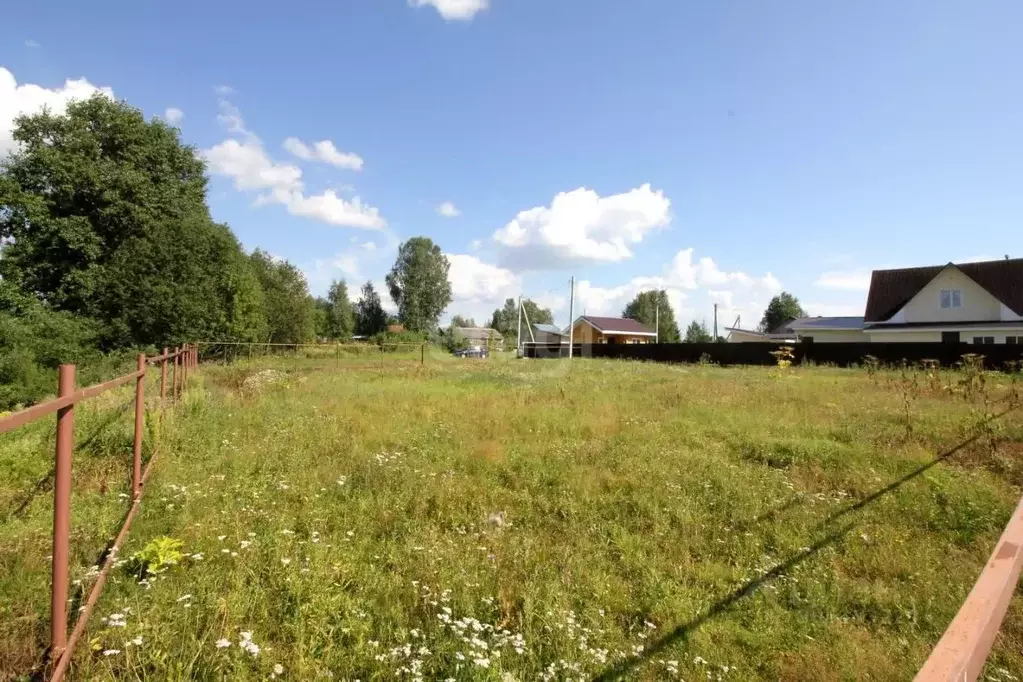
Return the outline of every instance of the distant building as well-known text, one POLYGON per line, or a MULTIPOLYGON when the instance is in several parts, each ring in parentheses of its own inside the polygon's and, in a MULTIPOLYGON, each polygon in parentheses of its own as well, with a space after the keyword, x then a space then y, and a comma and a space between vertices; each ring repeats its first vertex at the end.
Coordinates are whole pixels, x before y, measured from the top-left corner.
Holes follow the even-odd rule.
POLYGON ((803 317, 784 323, 766 333, 738 328, 726 327, 728 334, 727 341, 731 343, 758 342, 793 343, 811 339, 820 342, 865 342, 869 340, 863 333, 863 317, 803 317))
POLYGON ((568 336, 566 332, 556 325, 550 324, 532 324, 533 332, 533 340, 539 344, 553 344, 568 343, 568 336))
POLYGON ((1023 345, 1023 259, 1006 259, 1001 260, 889 270, 873 271, 865 313, 864 331, 871 341, 899 341, 1023 345))
POLYGON ((737 328, 727 328, 729 342, 817 342, 924 342, 1023 345, 1023 258, 873 271, 864 317, 805 317, 790 321, 765 333, 737 328))
POLYGON ((454 327, 452 331, 459 336, 467 341, 470 347, 487 348, 500 348, 503 344, 503 337, 497 330, 487 327, 454 327))
POLYGON ((657 336, 655 331, 635 320, 624 318, 581 316, 573 323, 573 342, 584 344, 641 344, 654 343, 657 336))

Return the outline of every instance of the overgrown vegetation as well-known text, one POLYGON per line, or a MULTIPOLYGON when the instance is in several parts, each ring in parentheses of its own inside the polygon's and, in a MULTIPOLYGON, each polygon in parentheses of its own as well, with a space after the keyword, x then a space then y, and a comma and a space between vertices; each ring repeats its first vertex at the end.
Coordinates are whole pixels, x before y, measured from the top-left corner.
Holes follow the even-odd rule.
MULTIPOLYGON (((127 103, 99 96, 69 105, 64 116, 46 112, 17 118, 13 135, 19 146, 7 159, 0 159, 0 410, 27 405, 53 392, 52 371, 62 362, 77 362, 81 380, 102 374, 134 350, 152 351, 198 340, 287 343, 350 339, 355 332, 368 336, 384 333, 388 320, 371 283, 363 288, 363 301, 353 307, 345 282, 333 282, 326 299, 313 300, 302 272, 294 265, 262 251, 246 254, 228 226, 214 221, 207 206, 205 164, 192 147, 182 143, 178 130, 157 118, 149 120, 127 103)), ((446 259, 427 238, 414 238, 403 244, 388 283, 399 307, 401 321, 412 331, 431 332, 450 297, 446 259)))
MULTIPOLYGON (((162 536, 183 542, 181 562, 142 583, 126 561, 112 576, 75 663, 73 679, 411 679, 500 680, 591 678, 767 680, 911 679, 972 587, 1021 492, 1023 423, 1018 412, 988 419, 1020 399, 1011 375, 945 371, 728 368, 596 361, 542 362, 459 361, 442 356, 391 361, 380 353, 370 358, 290 357, 201 368, 194 386, 162 425, 162 453, 122 556, 129 557, 162 536)), ((44 494, 0 526, 0 675, 27 673, 38 659, 46 634, 50 507, 44 494)), ((76 459, 73 578, 88 588, 91 563, 126 509, 128 447, 87 447, 76 459)), ((0 501, 5 515, 47 471, 51 424, 0 439, 0 501)), ((1014 601, 988 666, 990 680, 1023 670, 1023 603, 1014 601)), ((82 413, 83 430, 102 422, 106 408, 82 413)))

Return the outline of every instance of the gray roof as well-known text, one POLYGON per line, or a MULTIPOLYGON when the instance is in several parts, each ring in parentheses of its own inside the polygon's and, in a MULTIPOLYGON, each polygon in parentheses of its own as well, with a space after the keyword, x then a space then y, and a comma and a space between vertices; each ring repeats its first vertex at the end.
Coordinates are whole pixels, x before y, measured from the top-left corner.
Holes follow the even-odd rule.
POLYGON ((561 335, 565 332, 559 327, 555 325, 551 324, 534 324, 534 329, 538 331, 547 333, 561 335))
POLYGON ((797 319, 790 322, 784 326, 790 329, 828 329, 859 330, 863 329, 864 323, 864 317, 846 316, 839 317, 806 317, 797 319))

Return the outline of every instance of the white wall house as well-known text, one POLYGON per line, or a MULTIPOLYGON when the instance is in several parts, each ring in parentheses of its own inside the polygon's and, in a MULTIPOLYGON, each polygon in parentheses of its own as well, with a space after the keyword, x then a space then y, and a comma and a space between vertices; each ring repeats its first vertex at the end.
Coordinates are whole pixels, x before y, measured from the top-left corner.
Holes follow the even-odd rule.
POLYGON ((727 327, 729 342, 936 342, 986 344, 1023 344, 1023 258, 992 261, 873 271, 864 317, 808 317, 796 319, 766 333, 727 327))
POLYGON ((1004 260, 909 269, 877 271, 873 273, 865 318, 864 329, 871 341, 900 341, 990 344, 1023 344, 1023 259, 1004 260))

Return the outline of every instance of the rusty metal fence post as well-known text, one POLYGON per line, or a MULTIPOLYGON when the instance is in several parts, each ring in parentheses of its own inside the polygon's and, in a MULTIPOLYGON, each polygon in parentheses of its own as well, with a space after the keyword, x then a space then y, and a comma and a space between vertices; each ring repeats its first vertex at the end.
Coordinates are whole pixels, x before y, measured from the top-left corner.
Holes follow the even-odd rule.
POLYGON ((167 361, 168 349, 164 346, 161 361, 161 407, 165 406, 166 402, 166 390, 167 368, 167 361))
POLYGON ((178 370, 179 360, 179 347, 175 347, 174 352, 172 370, 172 399, 176 401, 179 394, 178 382, 179 374, 178 370))
MULTIPOLYGON (((67 645, 67 614, 71 481, 72 454, 74 437, 74 403, 57 411, 57 422, 54 485, 54 508, 51 597, 51 651, 54 656, 59 656, 67 645)), ((75 365, 59 365, 58 396, 63 397, 73 394, 75 390, 75 365)))
POLYGON ((146 354, 140 353, 137 359, 137 369, 139 375, 136 381, 135 414, 135 421, 132 474, 132 485, 133 497, 137 498, 140 494, 141 478, 141 452, 144 418, 144 385, 146 370, 146 354))

